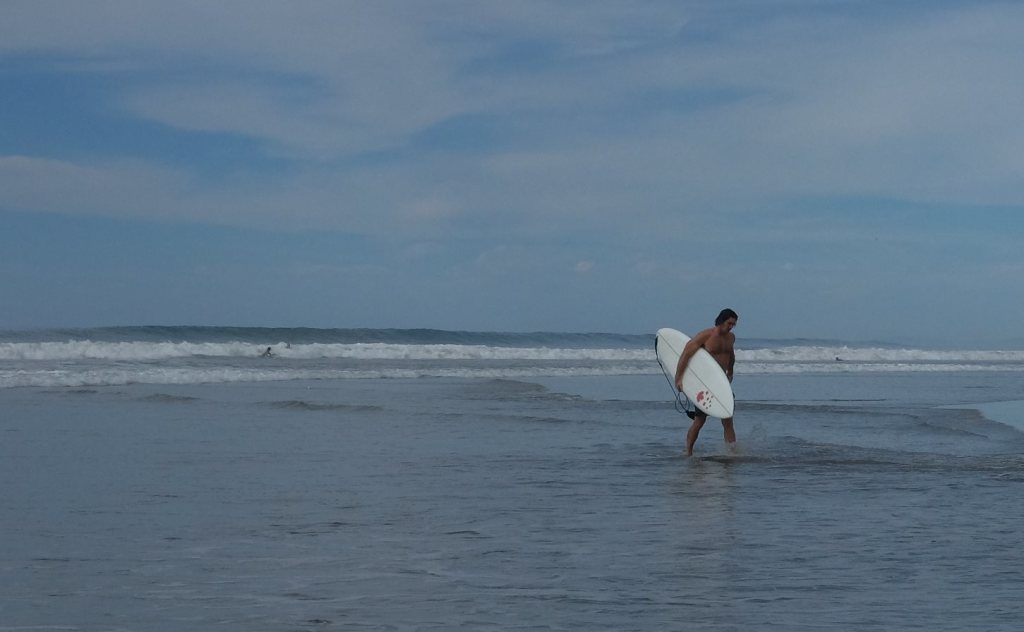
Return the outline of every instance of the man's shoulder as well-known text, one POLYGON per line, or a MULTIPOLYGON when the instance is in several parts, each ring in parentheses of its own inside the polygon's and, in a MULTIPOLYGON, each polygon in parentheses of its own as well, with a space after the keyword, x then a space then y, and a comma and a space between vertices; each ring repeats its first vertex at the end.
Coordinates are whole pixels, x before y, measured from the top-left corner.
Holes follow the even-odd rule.
POLYGON ((695 334, 692 338, 692 340, 705 341, 712 337, 716 329, 712 327, 700 331, 695 334))

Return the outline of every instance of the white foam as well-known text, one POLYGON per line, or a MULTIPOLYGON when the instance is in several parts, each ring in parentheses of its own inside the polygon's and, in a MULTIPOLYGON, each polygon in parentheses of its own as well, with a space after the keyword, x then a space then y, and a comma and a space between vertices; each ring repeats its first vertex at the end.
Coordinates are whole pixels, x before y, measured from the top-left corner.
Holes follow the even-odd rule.
POLYGON ((62 342, 0 343, 0 360, 64 361, 69 360, 153 361, 193 357, 217 357, 232 358, 257 357, 270 345, 275 356, 285 359, 445 360, 566 360, 637 361, 651 359, 653 355, 650 349, 563 348, 531 347, 527 348, 447 344, 393 344, 379 343, 327 344, 323 343, 287 345, 283 343, 262 346, 239 342, 218 343, 164 342, 115 342, 70 341, 62 342))
POLYGON ((1007 372, 1024 372, 1024 364, 987 364, 884 362, 865 363, 843 362, 834 362, 772 363, 737 363, 736 373, 763 374, 831 373, 888 373, 899 372, 922 373, 978 372, 1002 371, 1007 372))
MULTIPOLYGON (((256 344, 249 342, 107 342, 85 341, 0 343, 0 389, 21 386, 95 386, 137 383, 176 384, 335 379, 371 379, 438 377, 521 378, 563 376, 660 375, 653 348, 598 348, 514 347, 485 345, 364 343, 256 344), (265 361, 257 358, 270 345, 275 357, 265 361)), ((1024 351, 951 350, 943 351, 835 346, 788 346, 738 351, 737 374, 980 372, 985 371, 1024 372, 1024 351)))
POLYGON ((581 368, 552 367, 544 368, 406 368, 396 367, 371 370, 253 370, 237 368, 140 368, 135 370, 104 368, 78 371, 60 370, 20 371, 0 371, 0 388, 29 387, 65 387, 116 386, 132 384, 190 384, 256 382, 302 380, 388 379, 451 378, 478 378, 511 379, 545 377, 640 375, 652 373, 650 367, 612 366, 581 368))
MULTIPOLYGON (((155 361, 187 357, 233 358, 256 357, 270 346, 277 357, 287 359, 448 360, 546 360, 644 361, 654 358, 652 348, 579 348, 490 346, 486 345, 360 343, 348 344, 317 343, 288 345, 284 343, 261 345, 244 342, 103 342, 83 341, 0 343, 0 360, 66 361, 73 360, 155 361)), ((737 351, 737 362, 764 366, 781 363, 814 363, 825 364, 837 362, 899 366, 922 363, 937 363, 960 366, 982 363, 1024 363, 1024 350, 934 350, 836 346, 788 346, 737 351)))
POLYGON ((754 362, 835 362, 838 357, 842 362, 899 364, 933 362, 952 364, 997 363, 1024 363, 1024 350, 933 350, 871 347, 865 348, 842 346, 789 346, 785 347, 745 350, 737 350, 737 361, 754 362))

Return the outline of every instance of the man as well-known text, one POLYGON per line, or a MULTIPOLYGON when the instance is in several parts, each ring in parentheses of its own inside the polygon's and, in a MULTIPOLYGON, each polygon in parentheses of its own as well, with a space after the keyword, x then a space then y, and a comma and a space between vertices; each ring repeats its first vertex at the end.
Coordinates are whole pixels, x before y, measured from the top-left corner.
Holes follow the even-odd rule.
MULTIPOLYGON (((733 372, 735 361, 735 353, 734 349, 735 335, 731 332, 738 322, 738 315, 731 309, 726 308, 721 311, 715 321, 715 326, 704 330, 694 336, 685 346, 678 362, 675 374, 675 387, 681 392, 683 374, 691 358, 702 347, 708 351, 724 370, 729 381, 733 381, 733 372)), ((687 433, 686 444, 687 456, 692 456, 693 447, 703 426, 707 419, 707 414, 696 408, 692 417, 693 422, 687 433)), ((722 419, 725 440, 730 450, 735 450, 736 438, 732 418, 722 419)))

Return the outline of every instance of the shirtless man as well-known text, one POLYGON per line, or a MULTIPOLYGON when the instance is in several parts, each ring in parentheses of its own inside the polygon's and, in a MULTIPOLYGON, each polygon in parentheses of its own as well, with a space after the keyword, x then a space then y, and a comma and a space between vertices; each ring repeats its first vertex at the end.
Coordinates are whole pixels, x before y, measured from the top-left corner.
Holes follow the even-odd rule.
MULTIPOLYGON (((722 310, 716 319, 714 327, 706 329, 695 335, 685 346, 678 362, 675 374, 675 387, 681 392, 683 374, 691 358, 702 347, 706 349, 724 370, 730 382, 733 380, 733 372, 735 361, 735 353, 734 349, 735 335, 731 332, 738 322, 738 315, 731 308, 722 310)), ((687 433, 686 444, 687 456, 692 456, 693 447, 703 426, 707 419, 707 415, 697 408, 692 416, 693 422, 687 433)), ((725 440, 730 450, 735 450, 736 439, 732 418, 722 419, 725 440)))

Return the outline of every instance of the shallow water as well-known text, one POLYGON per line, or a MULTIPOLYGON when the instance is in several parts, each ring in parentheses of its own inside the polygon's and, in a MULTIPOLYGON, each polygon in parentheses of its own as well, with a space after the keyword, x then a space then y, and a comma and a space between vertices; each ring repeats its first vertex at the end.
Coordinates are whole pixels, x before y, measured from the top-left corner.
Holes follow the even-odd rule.
POLYGON ((1024 610, 1018 598, 1024 588, 1021 486, 1024 481, 1024 432, 983 416, 971 407, 1015 399, 1014 374, 922 373, 860 376, 823 374, 741 376, 737 379, 739 454, 727 453, 716 421, 706 425, 692 460, 681 457, 687 420, 673 410, 662 376, 540 378, 528 381, 480 379, 393 379, 0 390, 0 595, 0 629, 141 630, 394 630, 505 629, 526 630, 718 630, 1017 629, 1024 610))

